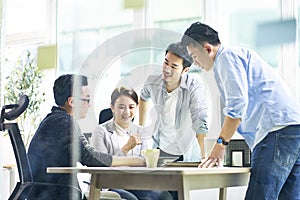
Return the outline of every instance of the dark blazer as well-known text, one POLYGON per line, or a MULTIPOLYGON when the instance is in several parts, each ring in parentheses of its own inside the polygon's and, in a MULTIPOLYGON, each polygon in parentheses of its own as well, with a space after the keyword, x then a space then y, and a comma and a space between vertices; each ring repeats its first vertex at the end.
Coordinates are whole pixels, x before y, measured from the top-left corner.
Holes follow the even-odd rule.
MULTIPOLYGON (((34 181, 55 183, 73 185, 78 187, 78 183, 76 175, 68 174, 51 174, 46 172, 46 167, 65 167, 76 166, 76 162, 79 162, 84 165, 91 166, 110 166, 112 161, 112 156, 98 152, 95 148, 89 145, 85 137, 81 132, 77 122, 64 110, 58 107, 53 107, 51 111, 43 120, 39 126, 30 144, 28 151, 28 156, 32 170, 33 177, 34 181)), ((46 191, 44 190, 40 193, 45 195, 40 199, 63 199, 62 197, 68 191, 46 191)), ((63 198, 70 199, 69 197, 65 197, 63 198)))

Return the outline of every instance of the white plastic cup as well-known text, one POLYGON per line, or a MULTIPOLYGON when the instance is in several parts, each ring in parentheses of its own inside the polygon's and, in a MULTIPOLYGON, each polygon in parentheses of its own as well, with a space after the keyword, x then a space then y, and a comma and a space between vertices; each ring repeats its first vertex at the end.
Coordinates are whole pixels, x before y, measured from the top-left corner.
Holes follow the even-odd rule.
POLYGON ((158 162, 160 153, 160 149, 144 149, 141 151, 141 155, 145 158, 146 162, 146 166, 149 168, 153 168, 157 167, 158 162))

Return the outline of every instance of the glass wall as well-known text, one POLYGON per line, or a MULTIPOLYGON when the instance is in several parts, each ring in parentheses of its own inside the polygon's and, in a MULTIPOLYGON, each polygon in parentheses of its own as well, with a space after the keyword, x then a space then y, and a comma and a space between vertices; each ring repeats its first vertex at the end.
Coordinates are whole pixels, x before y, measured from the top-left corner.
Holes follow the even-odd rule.
POLYGON ((5 52, 4 56, 7 61, 6 66, 7 69, 11 68, 22 54, 28 50, 30 50, 35 56, 37 49, 37 47, 51 43, 55 35, 50 36, 52 32, 51 21, 53 21, 51 10, 52 5, 54 1, 46 0, 30 0, 25 2, 21 0, 10 0, 8 1, 4 1, 3 6, 4 4, 5 9, 3 18, 6 22, 3 29, 5 52))
POLYGON ((58 31, 59 55, 59 72, 74 71, 79 69, 88 55, 97 47, 105 41, 117 35, 133 29, 146 28, 144 27, 167 29, 178 32, 182 34, 186 25, 193 21, 201 19, 203 4, 202 0, 191 0, 185 1, 175 0, 160 1, 156 0, 152 1, 143 1, 138 0, 137 2, 144 2, 142 6, 135 5, 127 6, 125 0, 114 2, 99 0, 68 0, 64 1, 58 1, 58 31), (141 23, 144 21, 150 21, 150 24, 141 23))
MULTIPOLYGON (((77 72, 85 74, 89 77, 89 83, 93 100, 89 115, 94 120, 89 120, 96 123, 100 110, 110 106, 110 94, 117 85, 124 85, 132 87, 138 92, 142 84, 150 73, 158 72, 161 68, 166 47, 171 42, 176 42, 180 39, 183 32, 187 25, 202 18, 203 2, 198 0, 190 0, 183 2, 179 0, 167 1, 150 0, 142 1, 134 1, 138 3, 129 5, 127 0, 122 1, 110 2, 99 0, 79 0, 73 1, 58 1, 58 28, 59 62, 58 73, 77 72), (180 9, 183 7, 187 8, 184 10, 180 9)), ((93 130, 93 127, 87 127, 86 131, 93 130)))
POLYGON ((111 1, 95 0, 67 0, 65 1, 58 1, 58 33, 59 55, 59 72, 63 73, 64 72, 77 71, 82 65, 84 61, 91 52, 104 41, 116 35, 132 28, 134 18, 132 9, 125 9, 123 5, 123 1, 119 1, 115 2, 111 1))
MULTIPOLYGON (((206 5, 205 22, 209 24, 216 29, 219 33, 220 38, 223 45, 241 46, 252 49, 261 55, 285 80, 300 103, 300 76, 298 64, 298 54, 296 48, 298 41, 296 34, 295 19, 299 16, 295 16, 295 5, 298 5, 298 1, 292 1, 256 0, 247 1, 243 0, 207 0, 206 5)), ((223 121, 223 115, 221 115, 221 121, 223 121)), ((220 112, 223 106, 221 105, 220 112)))
MULTIPOLYGON (((255 50, 268 62, 287 80, 294 84, 299 82, 299 69, 288 62, 289 58, 284 55, 284 49, 289 48, 288 52, 291 52, 290 41, 285 41, 285 37, 276 32, 272 35, 278 35, 279 41, 273 43, 266 40, 267 31, 263 28, 274 23, 280 27, 282 20, 289 19, 289 10, 295 0, 284 1, 264 0, 195 0, 181 1, 167 0, 163 1, 155 0, 136 1, 136 5, 127 5, 128 1, 109 2, 101 0, 75 1, 69 0, 65 1, 58 1, 58 30, 59 60, 58 73, 75 72, 87 73, 92 84, 92 91, 95 95, 93 104, 95 116, 101 109, 109 107, 109 96, 112 90, 119 84, 128 84, 138 90, 142 82, 148 73, 159 72, 165 49, 169 42, 174 42, 178 40, 189 25, 196 21, 201 21, 210 25, 218 31, 223 45, 243 46, 255 50), (143 27, 147 29, 146 33, 139 32, 143 27), (293 75, 292 79, 287 78, 289 73, 293 75)), ((299 99, 300 84, 296 84, 296 94, 299 99)), ((298 55, 293 57, 298 61, 298 55)), ((192 69, 199 71, 193 65, 192 69)), ((221 102, 213 102, 214 105, 221 102)), ((292 15, 291 19, 296 19, 292 15)))
POLYGON ((300 101, 299 63, 298 42, 298 32, 299 26, 295 23, 298 18, 298 14, 299 1, 295 0, 287 0, 289 1, 280 0, 276 1, 272 0, 253 0, 249 1, 235 0, 229 0, 225 1, 217 0, 207 1, 207 7, 206 12, 211 12, 218 13, 216 18, 215 14, 207 14, 206 21, 211 22, 219 31, 223 44, 243 46, 257 51, 284 79, 292 90, 296 97, 300 101))
POLYGON ((260 34, 263 34, 260 28, 265 24, 276 21, 280 21, 281 17, 281 9, 279 1, 269 0, 254 0, 250 1, 232 0, 223 2, 225 7, 222 10, 222 22, 225 26, 227 31, 226 38, 224 38, 225 42, 231 45, 235 45, 242 46, 255 50, 275 68, 278 66, 278 53, 280 49, 280 46, 275 44, 273 45, 267 43, 267 41, 260 39, 260 34))
MULTIPOLYGON (((299 58, 300 54, 299 35, 300 0, 292 0, 162 0, 108 1, 100 0, 66 0, 62 1, 54 0, 5 0, 1 2, 4 8, 2 29, 1 78, 1 89, 5 83, 5 78, 19 57, 28 49, 35 55, 39 46, 58 43, 58 65, 55 77, 63 73, 82 72, 89 76, 94 96, 92 100, 93 108, 88 119, 93 124, 97 124, 97 115, 100 110, 109 106, 110 96, 111 91, 118 85, 123 84, 131 85, 138 90, 148 74, 160 71, 165 49, 169 43, 177 41, 189 25, 196 21, 201 21, 210 25, 218 30, 223 45, 238 45, 253 49, 269 62, 286 81, 300 102, 300 65, 299 58), (296 33, 297 38, 291 39, 277 30, 285 30, 289 33, 296 33), (280 28, 289 20, 297 24, 287 28, 280 28), (275 29, 271 33, 265 28, 275 24, 275 29), (269 39, 274 38, 279 39, 272 43, 269 39)), ((220 113, 219 102, 215 101, 218 94, 215 89, 212 105, 218 108, 213 112, 220 113)), ((201 72, 200 76, 205 76, 209 82, 211 77, 201 72)), ((90 131, 94 129, 91 125, 85 131, 90 131)), ((48 98, 53 100, 51 90, 48 98)), ((50 88, 54 82, 49 81, 50 88)), ((52 104, 46 106, 47 111, 52 104)), ((192 69, 199 71, 193 65, 192 69)))
MULTIPOLYGON (((2 62, 6 60, 4 68, 9 69, 24 51, 31 50, 34 55, 38 46, 56 42, 56 31, 54 14, 57 13, 57 39, 59 54, 57 74, 80 71, 82 67, 87 64, 93 53, 108 44, 119 36, 129 35, 142 28, 150 28, 154 34, 145 44, 134 44, 134 51, 124 46, 124 42, 129 42, 128 37, 113 45, 114 50, 108 50, 105 55, 115 55, 118 48, 117 56, 108 61, 103 62, 98 60, 97 73, 94 72, 95 79, 102 77, 102 82, 96 83, 95 91, 105 85, 105 91, 94 92, 107 97, 120 80, 130 78, 130 74, 136 73, 147 74, 152 72, 159 71, 164 54, 164 50, 170 41, 176 41, 188 26, 195 21, 201 21, 209 24, 218 30, 223 44, 244 46, 255 50, 271 64, 286 80, 300 102, 299 59, 299 13, 300 3, 296 0, 245 0, 191 0, 185 1, 175 0, 137 0, 135 5, 129 5, 127 0, 114 2, 99 0, 67 0, 63 1, 49 0, 33 0, 25 2, 18 0, 5 1, 4 21, 7 21, 4 28, 5 42, 5 52, 2 56, 2 62), (286 37, 281 35, 276 31, 272 34, 263 34, 263 27, 277 22, 280 27, 282 21, 289 19, 297 19, 297 36, 296 41, 287 43, 285 41, 286 37), (265 41, 262 35, 275 36, 280 39, 279 43, 270 44, 265 41), (151 71, 144 64, 152 64, 151 71), (151 48, 143 48, 151 43, 151 48), (166 37, 161 40, 161 36, 166 37)), ((94 103, 98 110, 109 106, 109 98, 103 98, 95 97, 94 103)), ((10 71, 2 69, 2 80, 10 71)))

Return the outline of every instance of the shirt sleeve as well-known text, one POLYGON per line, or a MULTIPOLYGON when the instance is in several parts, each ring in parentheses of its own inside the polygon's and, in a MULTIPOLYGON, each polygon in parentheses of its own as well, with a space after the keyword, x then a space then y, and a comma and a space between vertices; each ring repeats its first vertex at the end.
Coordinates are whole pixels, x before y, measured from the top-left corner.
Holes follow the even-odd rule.
POLYGON ((220 82, 218 84, 223 94, 224 98, 224 107, 223 111, 225 115, 235 119, 239 118, 243 118, 243 116, 246 110, 248 102, 248 94, 247 75, 245 69, 246 62, 240 55, 240 57, 236 54, 228 52, 221 55, 218 61, 218 67, 219 65, 218 71, 220 82))
POLYGON ((141 90, 140 94, 140 98, 145 101, 150 101, 151 99, 151 83, 150 79, 152 78, 148 77, 142 89, 141 90))
POLYGON ((208 133, 207 122, 207 100, 205 88, 203 82, 199 80, 199 81, 194 80, 191 85, 190 94, 191 98, 190 99, 190 109, 192 121, 192 127, 196 134, 204 134, 208 133))
POLYGON ((80 136, 82 147, 82 164, 89 166, 111 166, 112 160, 112 156, 108 154, 97 151, 95 148, 88 144, 88 142, 84 135, 82 135, 80 136))
POLYGON ((80 161, 83 165, 92 166, 111 166, 112 160, 112 156, 108 154, 97 151, 94 147, 90 145, 86 138, 81 132, 81 131, 76 122, 74 122, 74 124, 73 128, 74 132, 73 137, 74 135, 73 141, 75 145, 77 143, 79 145, 76 145, 80 150, 80 161))

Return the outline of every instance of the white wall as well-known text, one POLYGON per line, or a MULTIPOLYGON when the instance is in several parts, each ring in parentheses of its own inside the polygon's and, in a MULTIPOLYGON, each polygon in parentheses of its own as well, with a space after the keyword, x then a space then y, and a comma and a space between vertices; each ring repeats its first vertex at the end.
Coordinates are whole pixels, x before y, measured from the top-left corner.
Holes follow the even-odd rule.
MULTIPOLYGON (((190 200, 197 200, 202 199, 211 200, 215 200, 219 199, 219 189, 206 189, 202 190, 196 190, 190 191, 190 200)), ((244 199, 247 187, 246 186, 242 186, 240 187, 231 187, 227 189, 227 199, 230 200, 239 200, 244 199)))

